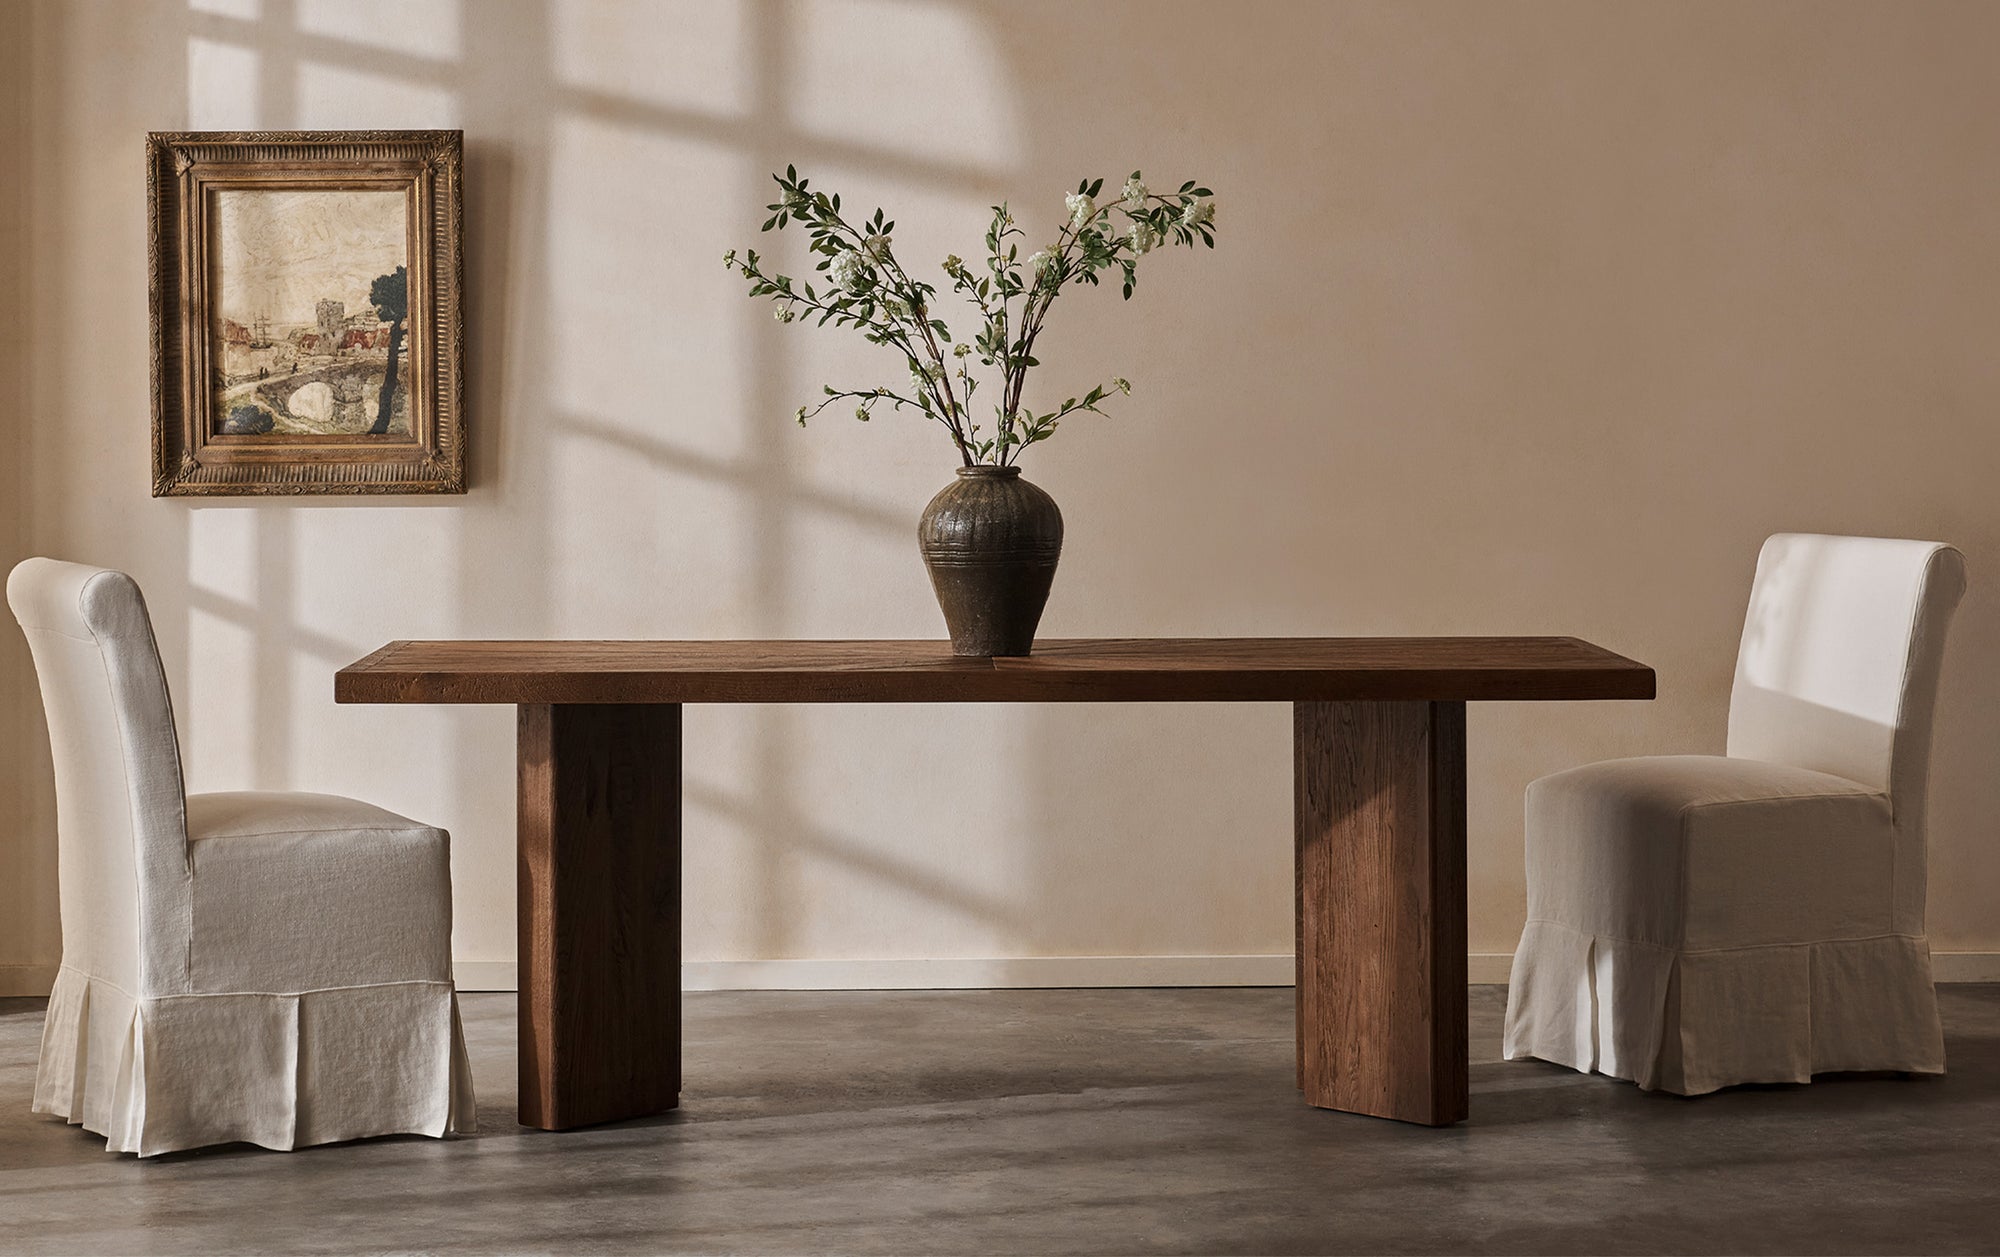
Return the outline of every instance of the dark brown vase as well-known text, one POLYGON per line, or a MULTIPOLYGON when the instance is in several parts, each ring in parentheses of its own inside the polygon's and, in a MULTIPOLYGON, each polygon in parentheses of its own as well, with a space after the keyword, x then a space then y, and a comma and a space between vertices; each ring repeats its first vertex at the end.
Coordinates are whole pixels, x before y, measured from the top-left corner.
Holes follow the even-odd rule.
POLYGON ((954 654, 967 656, 1028 656, 1060 556, 1063 528, 1061 514, 1054 500, 1043 490, 1020 478, 1018 467, 975 466, 959 468, 956 480, 930 500, 917 529, 920 547, 949 631, 954 654))

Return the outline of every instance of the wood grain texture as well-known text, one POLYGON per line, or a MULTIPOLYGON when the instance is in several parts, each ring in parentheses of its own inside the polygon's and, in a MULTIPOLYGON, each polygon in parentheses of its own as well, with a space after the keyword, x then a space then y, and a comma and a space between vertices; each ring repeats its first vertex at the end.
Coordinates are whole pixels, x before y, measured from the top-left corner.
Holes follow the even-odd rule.
POLYGON ((519 1105, 522 1124, 553 1130, 656 1113, 677 1107, 680 1083, 681 711, 675 706, 532 706, 519 709, 518 919, 519 939, 519 1105))
POLYGON ((1295 706, 1295 794, 1297 885, 1299 1084, 1313 1105, 1436 1126, 1461 1121, 1469 1111, 1466 946, 1465 707, 1457 702, 1303 702, 1295 706))
POLYGON ((1294 638, 1085 640, 1040 642, 1031 656, 1016 658, 957 657, 943 641, 397 641, 337 673, 334 696, 343 703, 598 703, 1213 701, 1414 701, 1647 699, 1656 691, 1652 669, 1589 643, 1566 637, 1492 637, 1484 638, 1294 638))

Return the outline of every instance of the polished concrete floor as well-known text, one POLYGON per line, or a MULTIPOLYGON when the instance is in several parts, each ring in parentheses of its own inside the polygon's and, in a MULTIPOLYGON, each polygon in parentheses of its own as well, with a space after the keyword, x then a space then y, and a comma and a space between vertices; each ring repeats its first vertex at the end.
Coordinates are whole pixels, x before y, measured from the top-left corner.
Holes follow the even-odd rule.
POLYGON ((1685 1100, 1498 1056, 1502 989, 1473 990, 1472 1121, 1439 1131, 1308 1109, 1293 1088, 1291 992, 1266 989, 866 993, 719 993, 688 996, 684 1108, 673 1116, 556 1135, 514 1125, 513 997, 470 994, 464 1002, 480 1097, 480 1135, 446 1142, 400 1137, 280 1155, 240 1146, 137 1162, 76 1129, 27 1113, 42 1002, 0 1000, 0 1253, 698 1252, 703 1253, 2000 1252, 2000 986, 1943 988, 1951 1074, 1941 1079, 1843 1078, 1685 1100))

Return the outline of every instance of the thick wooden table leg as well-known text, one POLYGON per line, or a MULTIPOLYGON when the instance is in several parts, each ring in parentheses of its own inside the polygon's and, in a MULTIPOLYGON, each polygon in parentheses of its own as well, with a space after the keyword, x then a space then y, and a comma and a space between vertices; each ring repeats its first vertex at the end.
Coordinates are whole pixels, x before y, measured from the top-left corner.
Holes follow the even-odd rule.
POLYGON ((1302 702, 1295 704, 1295 789, 1299 1085, 1312 1105, 1437 1126, 1460 1121, 1468 1114, 1465 796, 1465 709, 1463 703, 1382 702, 1302 702))
POLYGON ((518 730, 519 1122, 551 1131, 657 1113, 677 1107, 680 1083, 681 710, 678 705, 521 705, 518 730))

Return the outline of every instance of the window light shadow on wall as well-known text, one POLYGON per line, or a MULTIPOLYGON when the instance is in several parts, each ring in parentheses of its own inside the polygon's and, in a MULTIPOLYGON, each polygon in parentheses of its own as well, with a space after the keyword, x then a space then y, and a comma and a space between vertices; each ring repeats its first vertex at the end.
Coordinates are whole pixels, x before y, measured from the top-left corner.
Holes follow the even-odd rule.
MULTIPOLYGON (((394 636, 812 636, 828 628, 815 584, 814 546, 891 553, 914 569, 913 512, 900 492, 875 497, 849 469, 886 452, 802 444, 784 419, 827 375, 884 371, 874 357, 800 362, 827 349, 775 324, 718 260, 723 249, 752 239, 771 171, 793 161, 863 198, 942 224, 936 251, 979 226, 1014 174, 1019 145, 1010 74, 979 6, 918 0, 839 0, 831 3, 561 0, 187 0, 186 62, 190 129, 335 129, 475 126, 466 143, 466 317, 471 495, 459 500, 340 503, 310 500, 192 507, 187 544, 188 733, 195 784, 337 789, 321 753, 337 736, 356 793, 415 751, 440 764, 441 793, 410 807, 461 798, 460 848, 503 860, 511 844, 511 793, 493 785, 511 763, 512 723, 465 711, 331 709, 330 672, 394 636), (345 551, 363 537, 379 548, 373 562, 430 577, 421 603, 360 624, 345 599, 317 591, 367 586, 370 560, 345 551), (847 72, 889 44, 930 50, 862 91, 847 72)), ((811 819, 796 769, 806 751, 797 712, 764 708, 735 718, 743 741, 711 765, 691 737, 686 792, 691 840, 703 826, 734 828, 751 857, 742 912, 756 933, 734 944, 762 957, 796 954, 793 926, 806 878, 858 879, 1007 931, 1014 923, 972 874, 908 861, 811 819)), ((858 589, 847 615, 872 613, 858 589)))

